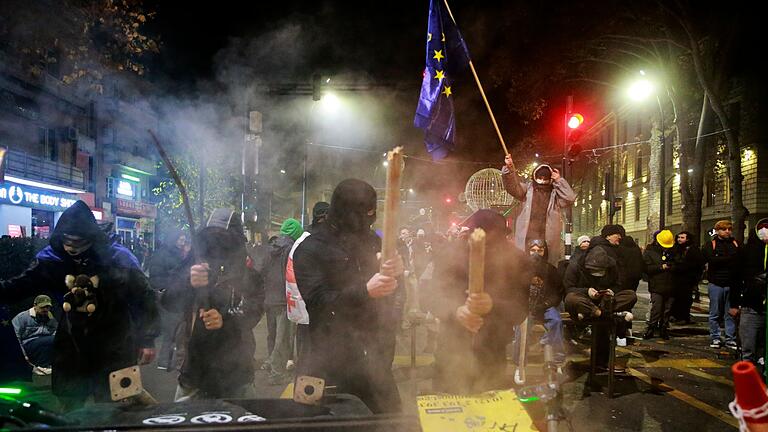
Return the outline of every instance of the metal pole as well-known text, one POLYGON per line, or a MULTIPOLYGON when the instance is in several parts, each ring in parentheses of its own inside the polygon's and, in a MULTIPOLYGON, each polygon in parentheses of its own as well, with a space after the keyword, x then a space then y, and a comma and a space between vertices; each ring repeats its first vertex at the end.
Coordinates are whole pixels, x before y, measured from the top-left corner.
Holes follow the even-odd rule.
POLYGON ((660 174, 662 186, 659 194, 660 198, 660 203, 659 226, 659 230, 664 229, 665 225, 666 186, 666 157, 665 140, 664 117, 663 109, 658 94, 656 97, 660 114, 660 136, 661 158, 660 174))
POLYGON ((306 227, 306 222, 305 218, 306 210, 306 201, 307 179, 307 162, 308 142, 305 140, 303 163, 302 193, 301 216, 302 227, 306 227))
MULTIPOLYGON (((567 180, 569 180, 569 168, 567 151, 568 153, 568 117, 572 110, 573 100, 573 96, 568 96, 566 103, 566 111, 563 122, 564 132, 563 158, 562 161, 562 177, 567 180)), ((572 253, 572 232, 573 228, 572 221, 572 206, 568 206, 565 210, 564 237, 564 255, 566 260, 569 260, 572 253)))

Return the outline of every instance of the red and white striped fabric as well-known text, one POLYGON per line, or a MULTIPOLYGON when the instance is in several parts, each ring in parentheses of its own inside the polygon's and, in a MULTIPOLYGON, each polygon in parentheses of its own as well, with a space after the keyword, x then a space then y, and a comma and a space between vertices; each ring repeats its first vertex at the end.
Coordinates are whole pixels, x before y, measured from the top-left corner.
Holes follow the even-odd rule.
POLYGON ((286 291, 287 315, 290 321, 299 324, 309 324, 309 315, 304 301, 298 288, 294 271, 293 262, 293 256, 296 249, 301 243, 305 239, 311 234, 305 231, 294 243, 289 253, 286 269, 285 280, 286 278, 286 291))

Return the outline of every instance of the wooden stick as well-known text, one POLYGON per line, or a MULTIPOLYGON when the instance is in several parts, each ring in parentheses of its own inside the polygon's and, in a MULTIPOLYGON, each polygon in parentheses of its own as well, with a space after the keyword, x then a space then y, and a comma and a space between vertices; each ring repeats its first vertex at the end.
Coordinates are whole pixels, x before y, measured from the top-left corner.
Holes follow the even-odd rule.
POLYGON ((469 259, 469 294, 482 293, 484 290, 485 256, 485 250, 486 234, 483 229, 477 227, 470 236, 469 241, 470 252, 469 259))
POLYGON ((397 147, 387 153, 387 175, 384 216, 383 223, 383 232, 381 264, 395 257, 397 253, 396 248, 399 210, 400 204, 400 184, 403 167, 403 158, 402 147, 397 147))
MULTIPOLYGON (((483 87, 479 79, 478 75, 471 59, 470 58, 469 63, 470 68, 483 100, 490 116, 493 125, 499 139, 505 155, 510 154, 507 148, 497 123, 494 115, 484 91, 483 87)), ((449 6, 447 0, 444 0, 444 3, 451 19, 458 29, 458 27, 449 6)))

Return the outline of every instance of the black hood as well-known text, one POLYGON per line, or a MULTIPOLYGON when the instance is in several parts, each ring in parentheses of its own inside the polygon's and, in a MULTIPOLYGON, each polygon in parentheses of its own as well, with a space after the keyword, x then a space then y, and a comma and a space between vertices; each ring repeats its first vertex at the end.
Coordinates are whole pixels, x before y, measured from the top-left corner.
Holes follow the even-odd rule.
POLYGON ((75 235, 89 240, 92 244, 92 248, 100 249, 106 246, 108 242, 106 233, 99 227, 91 210, 85 202, 78 200, 73 205, 63 212, 56 225, 50 239, 50 244, 52 248, 58 252, 63 252, 63 238, 64 234, 75 235))
POLYGON ((221 208, 213 211, 207 223, 206 227, 200 230, 195 246, 200 257, 208 261, 214 261, 227 260, 235 256, 245 253, 245 245, 246 239, 243 233, 242 225, 240 219, 240 214, 231 210, 221 208))
POLYGON ((505 240, 507 233, 506 219, 496 211, 485 209, 481 209, 472 214, 465 222, 463 225, 471 229, 477 228, 481 228, 487 233, 487 241, 491 243, 497 243, 505 240))
POLYGON ((376 209, 377 197, 374 188, 366 182, 356 179, 347 179, 338 184, 332 195, 327 221, 336 231, 344 233, 361 233, 369 231, 371 225, 375 220, 375 214, 369 217, 368 212, 376 209))

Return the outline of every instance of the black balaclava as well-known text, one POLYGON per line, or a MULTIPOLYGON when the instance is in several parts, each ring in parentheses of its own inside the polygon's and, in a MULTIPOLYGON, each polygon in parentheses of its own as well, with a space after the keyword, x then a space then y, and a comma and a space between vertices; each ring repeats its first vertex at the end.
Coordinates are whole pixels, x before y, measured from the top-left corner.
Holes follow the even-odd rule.
POLYGON ((327 222, 337 231, 343 233, 353 233, 358 234, 368 232, 371 226, 376 219, 376 209, 377 197, 374 188, 366 182, 356 179, 346 179, 339 183, 332 194, 331 203, 328 212, 327 222), (373 215, 367 214, 373 210, 373 215))
POLYGON ((329 203, 322 201, 315 203, 312 212, 312 220, 311 225, 314 227, 320 223, 324 222, 324 220, 327 216, 330 205, 329 203))

